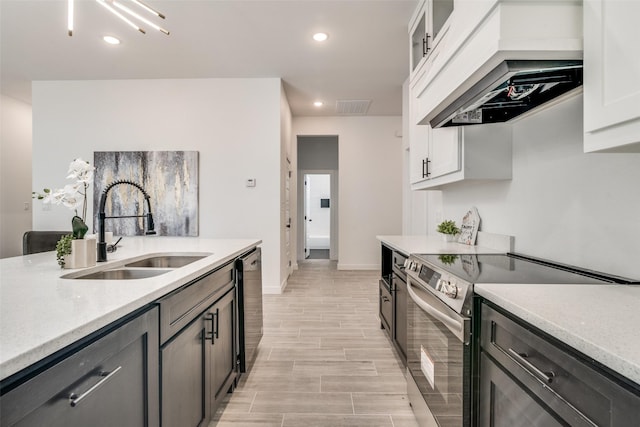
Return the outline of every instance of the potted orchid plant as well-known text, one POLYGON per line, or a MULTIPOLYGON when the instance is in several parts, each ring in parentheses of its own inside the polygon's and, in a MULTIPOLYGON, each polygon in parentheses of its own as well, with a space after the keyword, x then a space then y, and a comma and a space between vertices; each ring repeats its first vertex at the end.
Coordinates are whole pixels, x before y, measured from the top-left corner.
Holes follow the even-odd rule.
MULTIPOLYGON (((74 160, 70 163, 66 179, 75 179, 74 183, 65 185, 63 188, 53 190, 46 188, 41 192, 33 192, 32 197, 36 199, 41 200, 45 203, 57 205, 63 205, 74 211, 74 215, 71 220, 73 233, 60 239, 56 248, 58 261, 61 267, 73 268, 82 266, 83 267, 87 266, 87 262, 91 263, 91 258, 95 264, 95 253, 91 254, 91 249, 84 249, 85 254, 84 257, 89 259, 89 261, 76 259, 73 266, 67 265, 68 257, 73 251, 73 240, 83 240, 88 230, 86 223, 88 190, 93 180, 95 168, 85 161, 80 158, 74 160), (81 216, 77 210, 81 209, 81 216)), ((77 244, 75 246, 81 246, 77 244)))

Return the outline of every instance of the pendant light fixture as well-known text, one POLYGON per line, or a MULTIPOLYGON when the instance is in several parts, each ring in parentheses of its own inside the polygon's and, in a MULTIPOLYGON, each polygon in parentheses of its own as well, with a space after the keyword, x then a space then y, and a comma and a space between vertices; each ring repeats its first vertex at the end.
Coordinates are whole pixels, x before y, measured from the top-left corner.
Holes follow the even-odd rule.
MULTIPOLYGON (((161 27, 137 13, 117 0, 96 0, 96 2, 134 29, 144 34, 147 32, 129 17, 133 18, 167 35, 171 34, 167 30, 161 27)), ((74 0, 68 0, 68 35, 73 36, 74 16, 74 0)), ((161 13, 139 0, 129 0, 134 4, 151 14, 165 20, 165 16, 161 13)))

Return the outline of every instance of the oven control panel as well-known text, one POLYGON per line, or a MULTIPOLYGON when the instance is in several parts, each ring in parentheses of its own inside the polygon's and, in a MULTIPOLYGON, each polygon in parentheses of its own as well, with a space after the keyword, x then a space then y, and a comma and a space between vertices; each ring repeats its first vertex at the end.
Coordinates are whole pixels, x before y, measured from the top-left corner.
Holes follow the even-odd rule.
POLYGON ((470 314, 470 302, 467 302, 468 293, 472 292, 472 286, 466 282, 461 280, 456 277, 445 272, 440 272, 435 270, 419 261, 412 259, 408 259, 405 263, 406 271, 425 288, 430 288, 435 295, 444 302, 459 313, 470 314))

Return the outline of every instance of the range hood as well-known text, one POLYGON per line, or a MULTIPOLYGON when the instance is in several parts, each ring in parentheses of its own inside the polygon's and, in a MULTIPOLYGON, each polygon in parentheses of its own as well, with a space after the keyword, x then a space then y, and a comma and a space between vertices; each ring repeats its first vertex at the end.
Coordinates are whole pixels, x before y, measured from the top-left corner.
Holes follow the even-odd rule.
POLYGON ((429 121, 432 128, 442 127, 505 122, 571 91, 582 85, 583 68, 581 60, 505 60, 429 121))

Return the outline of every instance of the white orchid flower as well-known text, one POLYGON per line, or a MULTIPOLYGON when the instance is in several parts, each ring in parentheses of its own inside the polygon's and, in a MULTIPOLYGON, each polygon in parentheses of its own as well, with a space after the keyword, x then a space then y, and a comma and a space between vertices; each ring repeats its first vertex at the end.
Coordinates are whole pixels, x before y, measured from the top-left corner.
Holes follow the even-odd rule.
POLYGON ((66 207, 71 209, 76 210, 82 205, 84 200, 84 196, 79 192, 81 184, 73 184, 67 185, 61 190, 63 191, 62 204, 66 207))
POLYGON ((58 205, 62 205, 75 211, 76 215, 79 215, 78 211, 82 206, 81 217, 83 223, 86 218, 88 190, 93 179, 95 167, 92 166, 87 162, 79 158, 72 161, 69 166, 67 179, 76 179, 75 183, 66 185, 64 188, 54 190, 44 189, 42 193, 36 192, 32 192, 32 198, 37 198, 43 200, 43 203, 58 205))
POLYGON ((75 179, 79 182, 87 184, 91 183, 93 179, 95 167, 92 166, 87 162, 79 158, 71 162, 69 167, 67 179, 75 179))

